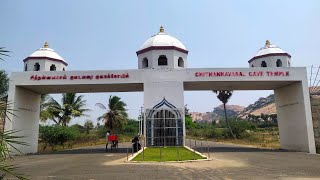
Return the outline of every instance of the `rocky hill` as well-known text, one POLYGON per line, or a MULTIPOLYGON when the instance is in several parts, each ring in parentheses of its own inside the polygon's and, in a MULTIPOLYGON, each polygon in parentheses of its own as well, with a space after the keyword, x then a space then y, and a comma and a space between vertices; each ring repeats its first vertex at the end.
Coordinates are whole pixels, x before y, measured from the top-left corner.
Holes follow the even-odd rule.
MULTIPOLYGON (((236 105, 226 105, 227 112, 227 116, 229 117, 233 117, 236 116, 243 111, 244 111, 245 107, 244 106, 236 105)), ((214 108, 214 109, 213 113, 217 114, 220 117, 224 117, 224 111, 223 104, 222 104, 218 106, 214 108)))
MULTIPOLYGON (((193 121, 202 122, 211 122, 215 120, 219 120, 224 117, 224 114, 223 105, 218 105, 220 106, 215 107, 213 111, 214 112, 199 113, 201 112, 190 112, 191 118, 192 116, 193 121)), ((244 106, 234 105, 227 105, 227 113, 228 117, 234 117, 238 115, 239 113, 243 111, 245 107, 244 106)))
MULTIPOLYGON (((276 107, 274 101, 274 96, 272 93, 270 96, 264 97, 259 98, 258 100, 246 107, 238 105, 227 105, 227 113, 228 117, 236 117, 244 119, 247 118, 248 114, 254 115, 255 116, 259 116, 262 114, 276 114, 276 107)), ((223 119, 224 115, 223 105, 222 104, 214 108, 213 112, 199 113, 201 112, 190 112, 191 118, 192 116, 193 121, 202 122, 207 122, 218 121, 221 119, 223 119)))
POLYGON ((248 115, 249 114, 257 116, 259 116, 262 114, 268 114, 268 115, 272 114, 276 114, 276 107, 274 101, 274 95, 272 94, 268 96, 264 98, 264 97, 259 98, 259 99, 252 104, 251 104, 247 107, 240 113, 238 115, 239 118, 246 118, 248 115))

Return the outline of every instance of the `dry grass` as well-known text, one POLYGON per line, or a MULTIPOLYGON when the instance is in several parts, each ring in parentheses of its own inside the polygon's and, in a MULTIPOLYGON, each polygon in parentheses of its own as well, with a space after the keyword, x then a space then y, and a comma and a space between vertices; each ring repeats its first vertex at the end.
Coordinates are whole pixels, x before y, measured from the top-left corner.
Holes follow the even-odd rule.
POLYGON ((280 144, 278 135, 277 131, 258 131, 254 132, 251 132, 249 136, 242 139, 219 139, 215 141, 229 143, 235 144, 248 145, 256 147, 268 148, 273 149, 278 149, 280 148, 280 144))
MULTIPOLYGON (((262 129, 257 129, 257 130, 258 131, 250 132, 248 136, 241 139, 233 139, 219 138, 209 139, 203 138, 203 139, 208 140, 212 140, 212 141, 225 143, 236 144, 245 145, 253 147, 257 147, 273 149, 279 149, 280 147, 280 143, 277 130, 273 130, 269 129, 270 130, 262 129)), ((202 138, 196 137, 198 138, 190 137, 188 138, 195 139, 200 139, 202 138)))
POLYGON ((46 146, 48 147, 44 148, 45 144, 43 143, 39 143, 38 146, 38 151, 39 153, 48 152, 60 151, 64 150, 77 148, 90 146, 94 146, 98 145, 105 144, 105 139, 101 139, 97 142, 91 142, 73 143, 66 143, 65 146, 59 145, 54 146, 52 147, 48 145, 46 146))

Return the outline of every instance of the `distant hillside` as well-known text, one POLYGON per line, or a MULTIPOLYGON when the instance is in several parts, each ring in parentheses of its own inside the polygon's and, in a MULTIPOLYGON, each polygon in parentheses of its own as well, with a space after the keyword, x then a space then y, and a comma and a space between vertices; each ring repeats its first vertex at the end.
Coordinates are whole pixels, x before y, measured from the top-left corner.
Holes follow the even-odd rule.
MULTIPOLYGON (((259 116, 262 114, 270 115, 271 114, 276 114, 276 107, 274 101, 274 96, 272 93, 270 96, 264 97, 259 98, 258 100, 246 107, 238 105, 227 105, 227 113, 228 117, 236 117, 246 119, 249 113, 250 114, 255 116, 259 116)), ((198 112, 190 112, 191 118, 192 116, 193 121, 202 122, 211 122, 214 120, 223 120, 224 118, 224 113, 223 106, 222 104, 214 108, 213 112, 208 112, 204 113, 198 112)))
MULTIPOLYGON (((227 112, 227 116, 230 117, 236 116, 246 108, 244 106, 236 105, 226 105, 227 112)), ((222 104, 218 106, 214 108, 213 114, 214 113, 221 117, 224 117, 224 111, 223 104, 222 104)))
POLYGON ((251 104, 247 107, 240 113, 239 113, 238 117, 242 118, 246 118, 248 114, 252 114, 253 115, 258 116, 262 114, 268 114, 268 115, 272 114, 276 114, 276 107, 274 101, 274 95, 272 94, 266 97, 267 98, 262 97, 260 98, 252 104, 251 104))
MULTIPOLYGON (((224 116, 223 104, 219 106, 215 107, 213 112, 199 113, 201 112, 190 112, 191 118, 192 116, 193 121, 202 122, 211 122, 214 120, 219 120, 223 118, 224 116)), ((245 107, 244 106, 234 105, 227 105, 227 113, 228 117, 232 117, 236 116, 241 112, 243 111, 245 107)))

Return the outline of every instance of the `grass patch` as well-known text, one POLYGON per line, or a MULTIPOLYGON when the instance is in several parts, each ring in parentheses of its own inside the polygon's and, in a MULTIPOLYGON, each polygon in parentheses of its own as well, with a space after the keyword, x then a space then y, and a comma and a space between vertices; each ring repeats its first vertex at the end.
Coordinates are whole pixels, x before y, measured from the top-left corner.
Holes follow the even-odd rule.
MULTIPOLYGON (((153 161, 157 162, 164 161, 179 161, 190 160, 201 159, 205 159, 205 158, 189 150, 184 147, 167 147, 161 148, 162 159, 160 159, 160 148, 158 147, 150 147, 144 150, 144 161, 153 161)), ((136 156, 133 160, 134 161, 142 161, 143 159, 143 154, 142 152, 136 156)))

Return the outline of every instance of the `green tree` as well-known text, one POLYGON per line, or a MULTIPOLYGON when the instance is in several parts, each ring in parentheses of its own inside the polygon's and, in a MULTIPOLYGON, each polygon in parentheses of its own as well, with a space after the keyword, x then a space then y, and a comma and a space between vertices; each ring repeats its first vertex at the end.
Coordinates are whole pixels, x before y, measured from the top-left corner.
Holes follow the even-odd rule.
MULTIPOLYGON (((0 70, 0 100, 5 108, 6 106, 7 108, 7 95, 9 80, 7 73, 3 70, 0 70)), ((6 110, 4 109, 2 113, 0 113, 0 120, 2 124, 2 128, 0 130, 2 130, 2 132, 5 124, 5 114, 6 110)))
POLYGON ((53 118, 53 114, 46 110, 48 109, 45 108, 49 107, 50 104, 49 101, 51 99, 50 95, 44 94, 41 95, 40 108, 40 119, 43 123, 44 122, 49 119, 52 119, 53 118))
POLYGON ((128 115, 125 108, 127 106, 126 103, 123 102, 120 97, 111 95, 109 98, 108 107, 108 108, 101 103, 96 103, 97 106, 104 110, 106 110, 108 111, 98 118, 98 121, 102 120, 105 124, 105 126, 110 128, 111 129, 115 128, 116 129, 121 129, 124 123, 125 124, 126 124, 128 119, 128 115))
POLYGON ((193 121, 190 115, 185 115, 185 123, 186 129, 191 129, 196 128, 196 125, 193 121))
POLYGON ((89 134, 89 132, 92 128, 93 129, 94 126, 92 121, 90 120, 86 120, 84 124, 84 128, 85 128, 87 134, 89 134))
POLYGON ((76 93, 65 93, 63 94, 62 95, 61 104, 51 97, 47 103, 45 103, 42 111, 42 115, 45 114, 45 116, 41 116, 42 120, 46 120, 49 119, 60 125, 65 126, 69 123, 72 118, 77 117, 86 116, 84 113, 90 110, 89 109, 85 109, 86 104, 86 100, 83 100, 83 96, 81 95, 77 96, 76 93))
POLYGON ((8 87, 9 83, 9 79, 7 74, 4 70, 0 70, 0 99, 5 99, 5 98, 7 95, 8 87))
POLYGON ((223 103, 224 110, 225 120, 229 129, 230 132, 235 139, 236 139, 236 137, 233 132, 229 122, 228 119, 227 114, 226 105, 228 101, 232 95, 233 91, 221 90, 217 91, 212 91, 217 94, 217 98, 223 103))

